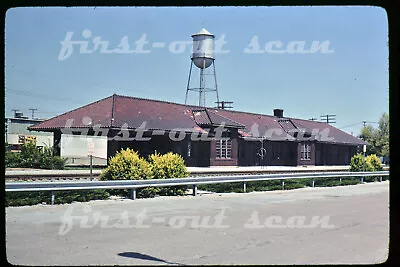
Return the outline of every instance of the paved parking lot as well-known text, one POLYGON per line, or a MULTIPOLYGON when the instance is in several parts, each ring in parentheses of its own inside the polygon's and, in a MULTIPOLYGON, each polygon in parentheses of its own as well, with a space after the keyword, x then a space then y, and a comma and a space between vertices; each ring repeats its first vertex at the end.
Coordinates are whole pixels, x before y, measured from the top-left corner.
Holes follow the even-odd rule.
POLYGON ((50 206, 39 205, 26 207, 6 207, 6 251, 8 261, 13 264, 31 265, 129 265, 180 264, 184 265, 217 264, 325 264, 380 263, 387 259, 389 236, 388 222, 389 212, 389 181, 386 182, 327 188, 308 188, 285 191, 260 192, 229 194, 205 194, 195 197, 191 196, 179 197, 160 197, 152 199, 94 201, 87 203, 78 203, 50 206))

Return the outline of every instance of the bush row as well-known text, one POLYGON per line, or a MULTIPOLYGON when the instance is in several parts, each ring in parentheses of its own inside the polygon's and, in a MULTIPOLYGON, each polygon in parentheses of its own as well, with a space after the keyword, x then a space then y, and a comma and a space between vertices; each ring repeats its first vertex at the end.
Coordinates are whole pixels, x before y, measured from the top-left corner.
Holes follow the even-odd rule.
MULTIPOLYGON (((180 155, 171 152, 161 155, 156 153, 149 156, 147 160, 144 158, 139 156, 137 152, 128 148, 117 152, 115 156, 110 159, 108 167, 100 174, 99 180, 133 180, 156 179, 179 178, 183 178, 188 176, 188 172, 183 159, 180 155)), ((150 187, 142 188, 137 190, 137 198, 153 197, 159 195, 184 195, 189 186, 170 186, 168 187, 150 187)), ((130 192, 129 190, 115 190, 110 193, 125 197, 129 196, 130 192)))
MULTIPOLYGON (((106 190, 72 190, 68 191, 59 191, 55 192, 55 204, 62 204, 71 203, 75 201, 79 202, 83 202, 93 200, 101 200, 108 199, 110 195, 106 190)), ((34 205, 42 203, 49 204, 51 203, 51 191, 42 191, 40 192, 6 192, 5 197, 5 206, 17 206, 34 205)))
MULTIPOLYGON (((210 184, 203 184, 198 186, 198 189, 208 191, 219 193, 228 193, 232 192, 241 193, 243 192, 243 182, 234 182, 232 183, 210 184)), ((314 185, 316 187, 328 187, 337 186, 354 185, 360 183, 360 177, 342 177, 341 182, 339 178, 315 178, 314 185)), ((264 181, 246 182, 246 192, 261 191, 265 191, 282 190, 282 186, 281 181, 277 180, 273 180, 269 181, 264 181)), ((312 187, 312 178, 305 178, 303 179, 289 179, 285 180, 284 187, 285 190, 298 189, 296 188, 312 187)), ((365 182, 370 182, 379 181, 379 177, 366 177, 362 180, 365 182)), ((382 181, 389 178, 382 177, 382 181)))
POLYGON ((36 146, 36 141, 31 141, 23 144, 20 152, 13 152, 9 151, 7 143, 5 146, 5 168, 25 168, 48 169, 64 169, 66 161, 66 159, 58 156, 55 156, 53 148, 47 147, 40 148, 36 146))
MULTIPOLYGON (((110 159, 109 165, 101 174, 99 180, 131 180, 154 179, 179 178, 187 177, 188 173, 183 158, 176 154, 170 153, 162 155, 156 154, 150 155, 147 160, 139 156, 137 152, 128 148, 119 152, 115 156, 110 159)), ((55 204, 70 203, 74 201, 86 201, 98 199, 106 199, 111 195, 115 195, 129 198, 130 190, 126 189, 113 190, 60 191, 56 193, 55 204)), ((7 192, 5 200, 6 206, 32 205, 51 202, 51 192, 7 192)), ((171 186, 169 187, 150 187, 142 188, 137 190, 137 197, 141 198, 152 197, 159 195, 183 195, 189 186, 171 186)), ((351 159, 351 171, 362 171, 363 167, 367 171, 378 171, 382 169, 379 159, 374 155, 370 155, 364 159, 362 155, 358 154, 351 159)), ((228 183, 201 185, 197 186, 199 190, 205 190, 219 193, 226 192, 243 192, 243 185, 240 181, 235 183, 228 183)), ((280 190, 282 189, 281 181, 277 180, 270 181, 258 181, 246 183, 246 192, 280 190)), ((315 186, 323 187, 356 184, 360 182, 359 177, 344 177, 340 182, 339 178, 335 179, 329 178, 315 178, 315 186)), ((305 179, 291 179, 285 180, 285 188, 287 190, 312 186, 312 178, 305 179)), ((377 181, 379 177, 365 177, 363 181, 368 182, 377 181)), ((39 151, 30 144, 26 146, 22 156, 28 150, 39 151)), ((40 154, 35 154, 38 158, 40 154)))
MULTIPOLYGON (((163 155, 157 154, 150 155, 148 160, 141 157, 134 151, 128 148, 119 152, 110 159, 109 165, 101 174, 99 180, 130 180, 153 179, 180 178, 187 177, 188 173, 183 158, 176 154, 168 153, 163 155)), ((87 190, 65 191, 59 191, 55 193, 55 204, 59 204, 70 203, 74 201, 85 202, 85 201, 107 199, 111 195, 126 197, 130 197, 130 190, 126 189, 112 190, 87 190)), ((6 206, 11 206, 34 205, 42 203, 51 203, 51 192, 7 192, 5 198, 6 206)), ((172 186, 168 187, 151 187, 141 188, 137 190, 137 197, 141 198, 152 197, 159 195, 167 195, 171 196, 184 195, 189 186, 172 186)), ((22 146, 21 155, 29 154, 39 158, 41 153, 33 143, 22 146)), ((34 167, 34 164, 30 164, 29 167, 34 167)), ((12 153, 18 155, 20 153, 12 153)))
POLYGON ((350 167, 350 171, 356 172, 365 171, 372 171, 370 172, 377 171, 382 171, 383 169, 380 159, 374 154, 369 155, 364 158, 364 156, 360 153, 355 155, 351 158, 350 167))

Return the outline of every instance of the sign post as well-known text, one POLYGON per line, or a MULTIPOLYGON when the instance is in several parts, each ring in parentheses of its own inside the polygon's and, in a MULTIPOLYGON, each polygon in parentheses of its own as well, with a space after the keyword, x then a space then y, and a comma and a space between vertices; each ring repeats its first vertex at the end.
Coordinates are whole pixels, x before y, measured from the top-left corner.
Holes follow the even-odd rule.
POLYGON ((94 180, 93 179, 93 172, 92 174, 93 166, 93 159, 92 159, 94 151, 94 141, 93 143, 92 139, 88 139, 88 154, 90 158, 90 181, 94 180))
MULTIPOLYGON (((366 146, 364 143, 363 148, 363 173, 365 170, 365 156, 366 150, 366 146)), ((361 175, 360 182, 362 183, 363 182, 363 178, 361 175)))

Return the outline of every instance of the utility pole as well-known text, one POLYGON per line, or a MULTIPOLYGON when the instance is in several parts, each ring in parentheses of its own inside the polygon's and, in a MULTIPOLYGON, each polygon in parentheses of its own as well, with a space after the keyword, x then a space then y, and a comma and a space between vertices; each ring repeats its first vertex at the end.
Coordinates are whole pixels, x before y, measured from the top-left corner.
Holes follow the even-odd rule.
POLYGON ((321 120, 326 120, 326 123, 335 123, 335 119, 336 115, 321 115, 321 120))
POLYGON ((34 119, 34 111, 38 110, 36 109, 38 108, 31 108, 28 110, 32 111, 32 119, 34 119))
POLYGON ((365 127, 366 123, 366 121, 363 121, 363 127, 365 127))
POLYGON ((233 108, 232 106, 233 102, 231 101, 219 101, 215 102, 217 104, 217 108, 222 109, 229 109, 233 108), (226 105, 227 104, 229 105, 226 105))

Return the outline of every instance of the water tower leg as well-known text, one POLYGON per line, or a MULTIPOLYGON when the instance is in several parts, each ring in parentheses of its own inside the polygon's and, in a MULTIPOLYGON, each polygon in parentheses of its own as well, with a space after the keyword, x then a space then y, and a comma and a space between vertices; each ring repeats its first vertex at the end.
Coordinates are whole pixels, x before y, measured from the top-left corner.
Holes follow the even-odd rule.
POLYGON ((219 102, 219 97, 218 92, 217 81, 215 67, 215 60, 213 60, 213 64, 212 62, 214 74, 215 86, 216 94, 217 98, 217 102, 219 102))
POLYGON ((205 100, 205 96, 202 95, 206 93, 204 91, 203 93, 204 87, 204 69, 200 69, 200 79, 199 96, 199 106, 206 106, 204 105, 206 104, 202 105, 203 99, 203 96, 205 100))
POLYGON ((187 99, 189 90, 190 82, 191 75, 193 63, 192 59, 191 62, 189 74, 188 80, 186 93, 185 100, 185 104, 187 104, 187 99))

